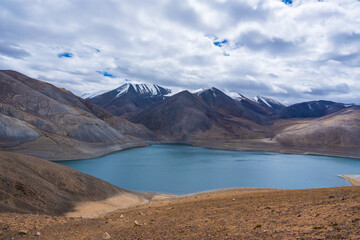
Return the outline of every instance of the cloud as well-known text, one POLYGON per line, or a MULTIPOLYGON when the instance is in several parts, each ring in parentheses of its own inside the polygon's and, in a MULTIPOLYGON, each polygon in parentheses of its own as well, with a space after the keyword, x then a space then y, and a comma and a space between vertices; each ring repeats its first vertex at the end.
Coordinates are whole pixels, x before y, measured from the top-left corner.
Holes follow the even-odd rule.
POLYGON ((182 1, 168 0, 154 0, 92 1, 80 0, 42 1, 35 4, 26 1, 1 0, 0 5, 0 68, 16 70, 33 77, 48 81, 60 87, 64 87, 76 93, 88 92, 115 88, 124 83, 129 79, 133 82, 154 83, 165 86, 192 90, 197 88, 215 86, 220 89, 240 92, 247 96, 262 95, 272 97, 287 103, 326 98, 330 100, 360 103, 360 2, 355 0, 330 0, 326 1, 310 0, 306 1, 298 0, 287 1, 283 0, 186 0, 182 1))
POLYGON ((29 53, 23 49, 18 45, 13 43, 5 42, 0 42, 0 55, 1 55, 17 59, 23 59, 31 56, 30 53, 29 53))
POLYGON ((259 32, 254 31, 250 31, 243 34, 237 38, 235 43, 237 47, 245 47, 253 51, 263 51, 268 52, 271 56, 286 55, 294 55, 300 50, 296 43, 290 42, 292 41, 287 41, 278 37, 271 37, 264 35, 259 32))

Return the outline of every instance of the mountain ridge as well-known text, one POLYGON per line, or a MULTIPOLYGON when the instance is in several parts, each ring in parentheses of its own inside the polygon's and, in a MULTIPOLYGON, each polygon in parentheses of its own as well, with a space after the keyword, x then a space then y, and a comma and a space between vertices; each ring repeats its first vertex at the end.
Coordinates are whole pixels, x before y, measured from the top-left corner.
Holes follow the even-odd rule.
POLYGON ((357 107, 329 101, 314 101, 285 106, 274 100, 259 96, 256 100, 252 100, 239 93, 232 98, 215 87, 194 92, 184 91, 173 95, 167 93, 171 90, 157 86, 137 85, 136 89, 130 83, 94 98, 99 102, 82 99, 63 89, 58 88, 50 84, 33 79, 14 71, 0 71, 0 123, 4 126, 0 131, 0 149, 27 154, 52 160, 94 157, 114 151, 137 146, 143 146, 153 142, 162 143, 181 143, 218 148, 248 149, 248 150, 307 153, 332 154, 339 156, 360 156, 360 151, 356 147, 360 142, 360 127, 358 123, 360 112, 357 107))

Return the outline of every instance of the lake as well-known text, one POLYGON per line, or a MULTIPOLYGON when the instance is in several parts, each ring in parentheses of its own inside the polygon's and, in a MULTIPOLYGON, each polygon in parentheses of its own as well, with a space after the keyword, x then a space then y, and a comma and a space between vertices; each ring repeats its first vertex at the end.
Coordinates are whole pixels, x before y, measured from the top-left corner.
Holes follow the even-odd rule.
POLYGON ((341 174, 360 174, 360 160, 356 159, 307 155, 295 155, 274 153, 221 150, 210 149, 185 145, 169 144, 161 144, 121 151, 93 159, 69 161, 60 161, 59 163, 104 180, 120 187, 136 191, 178 194, 185 194, 203 191, 228 188, 255 187, 289 189, 320 188, 324 187, 347 186, 351 185, 344 179, 337 176, 341 174))

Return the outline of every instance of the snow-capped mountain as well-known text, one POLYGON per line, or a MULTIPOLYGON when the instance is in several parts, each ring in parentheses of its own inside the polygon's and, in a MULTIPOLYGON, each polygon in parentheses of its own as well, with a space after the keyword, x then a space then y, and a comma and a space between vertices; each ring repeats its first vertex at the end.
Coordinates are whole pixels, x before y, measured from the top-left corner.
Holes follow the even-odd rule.
POLYGON ((261 105, 271 108, 277 109, 281 109, 285 108, 285 106, 279 102, 273 99, 266 97, 261 96, 257 95, 259 96, 254 97, 254 101, 260 104, 261 105))
POLYGON ((168 95, 172 92, 170 89, 162 87, 158 85, 154 84, 135 84, 127 83, 115 89, 96 96, 91 98, 86 99, 100 106, 115 115, 124 117, 129 118, 141 111, 146 109, 156 103, 161 101, 168 95))
POLYGON ((128 83, 123 85, 115 90, 119 93, 115 96, 118 97, 132 90, 136 92, 138 94, 142 96, 149 96, 147 97, 156 96, 163 96, 171 93, 171 89, 165 88, 155 84, 132 84, 128 83))

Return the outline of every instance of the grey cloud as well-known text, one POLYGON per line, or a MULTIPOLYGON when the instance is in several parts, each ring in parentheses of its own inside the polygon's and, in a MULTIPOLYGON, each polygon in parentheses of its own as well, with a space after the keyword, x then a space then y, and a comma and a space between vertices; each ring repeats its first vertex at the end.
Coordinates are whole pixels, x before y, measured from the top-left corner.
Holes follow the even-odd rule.
POLYGON ((255 8, 250 5, 244 1, 231 0, 222 2, 216 1, 205 1, 214 9, 226 13, 227 19, 227 24, 235 24, 241 21, 257 21, 262 22, 260 21, 265 21, 271 16, 271 12, 264 8, 264 2, 260 0, 255 8))
POLYGON ((329 54, 328 59, 329 60, 334 60, 340 62, 345 65, 352 67, 359 67, 360 65, 360 48, 359 51, 354 53, 348 54, 341 54, 335 53, 329 54))
POLYGON ((327 96, 331 94, 338 93, 342 94, 347 93, 349 93, 350 89, 348 85, 344 83, 343 84, 339 84, 331 86, 332 85, 322 85, 322 87, 320 88, 312 88, 311 87, 310 92, 305 92, 303 93, 308 94, 318 96, 327 96))
POLYGON ((268 73, 268 77, 269 76, 272 78, 279 78, 279 76, 273 73, 268 73))
POLYGON ((32 55, 26 51, 18 46, 17 44, 2 42, 0 42, 0 55, 2 55, 18 59, 23 59, 32 55))
POLYGON ((358 34, 353 32, 351 33, 342 33, 334 35, 331 39, 335 45, 339 46, 340 45, 346 45, 354 43, 358 45, 360 44, 360 34, 358 34))
POLYGON ((164 13, 167 18, 173 21, 175 21, 188 26, 191 27, 197 27, 201 28, 203 24, 201 20, 198 15, 193 8, 191 8, 187 2, 188 1, 170 1, 165 5, 164 9, 164 13))
POLYGON ((236 47, 245 47, 250 49, 253 51, 265 51, 275 56, 282 55, 292 55, 299 51, 299 47, 295 44, 293 42, 287 41, 277 37, 272 37, 266 36, 258 32, 254 31, 250 31, 241 35, 240 35, 236 41, 236 47))

